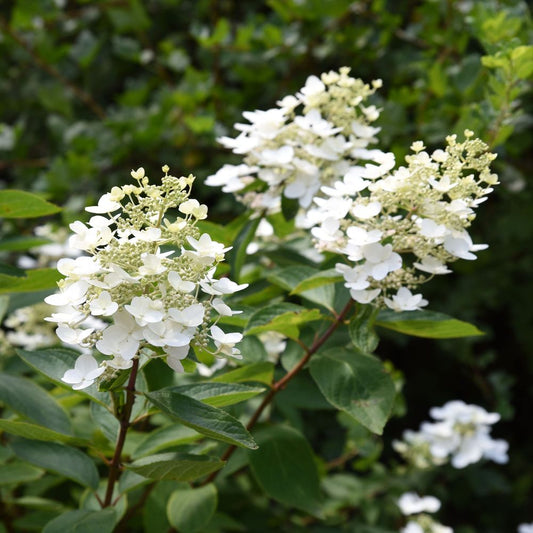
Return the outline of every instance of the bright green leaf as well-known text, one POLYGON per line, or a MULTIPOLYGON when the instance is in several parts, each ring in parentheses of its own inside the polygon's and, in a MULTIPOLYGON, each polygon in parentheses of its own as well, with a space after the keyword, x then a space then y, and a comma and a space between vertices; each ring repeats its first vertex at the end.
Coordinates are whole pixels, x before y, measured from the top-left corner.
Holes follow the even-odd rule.
POLYGON ((254 313, 250 319, 245 334, 250 335, 255 335, 269 331, 276 331, 290 338, 296 339, 300 336, 298 326, 323 318, 318 309, 309 309, 296 305, 288 303, 280 303, 268 306, 254 313))
POLYGON ((129 469, 147 478, 161 480, 165 479, 186 482, 192 481, 218 470, 224 466, 224 461, 204 455, 197 455, 182 453, 166 453, 145 457, 125 466, 129 469))
POLYGON ((5 251, 23 251, 50 243, 49 240, 37 237, 29 236, 20 236, 2 240, 0 243, 0 250, 5 251))
POLYGON ((376 321, 376 325, 408 335, 427 338, 457 338, 484 335, 479 329, 470 323, 458 320, 441 313, 425 311, 413 311, 397 313, 397 312, 386 310, 379 313, 376 321))
POLYGON ((61 211, 61 208, 51 203, 32 193, 18 190, 4 190, 0 192, 0 218, 28 218, 39 217, 53 214, 61 211))
POLYGON ((216 383, 209 382, 205 383, 198 383, 168 388, 168 389, 203 402, 214 407, 222 407, 235 404, 244 401, 257 395, 265 391, 265 387, 254 387, 241 384, 229 383, 216 383))
POLYGON ((95 489, 97 488, 99 480, 98 472, 94 463, 88 456, 77 449, 57 443, 34 441, 23 439, 18 439, 10 444, 12 449, 19 458, 38 467, 60 474, 85 486, 95 489))
POLYGON ((32 292, 42 290, 57 288, 57 282, 63 277, 55 268, 44 268, 42 269, 36 269, 27 271, 25 277, 14 277, 11 279, 0 279, 0 293, 9 293, 32 292))
POLYGON ((221 409, 215 408, 181 394, 165 389, 145 394, 149 400, 164 412, 169 414, 183 424, 209 437, 235 445, 255 449, 257 445, 250 434, 239 421, 221 409))
MULTIPOLYGON (((278 270, 267 277, 269 281, 282 287, 294 294, 294 289, 303 282, 318 275, 320 271, 314 268, 304 265, 294 265, 278 270)), ((299 293, 303 297, 313 302, 323 306, 332 311, 334 305, 335 289, 332 283, 315 286, 299 293)))
POLYGON ((529 45, 527 46, 519 46, 513 49, 511 53, 511 59, 513 63, 515 75, 520 79, 529 79, 533 73, 533 45, 529 45))
POLYGON ((274 499, 288 506, 302 509, 315 516, 319 515, 320 499, 319 478, 311 447, 305 438, 295 429, 285 426, 273 426, 258 432, 257 439, 260 446, 258 450, 248 453, 251 467, 255 478, 267 494, 274 499))
POLYGON ((194 533, 203 531, 216 510, 218 497, 216 488, 214 484, 209 484, 202 487, 187 489, 180 489, 173 492, 167 504, 167 516, 170 524, 182 533, 194 533))
POLYGON ((390 376, 386 372, 381 362, 375 357, 354 351, 339 348, 330 350, 323 355, 317 355, 312 358, 310 364, 310 371, 313 378, 328 401, 334 406, 351 416, 364 426, 374 433, 381 434, 384 426, 390 416, 395 396, 395 386, 390 376))
POLYGON ((236 383, 241 382, 256 382, 263 383, 267 385, 271 384, 273 380, 274 364, 270 362, 258 362, 238 368, 215 377, 210 380, 213 382, 236 383))
POLYGON ((292 289, 291 294, 301 294, 309 290, 323 286, 343 281, 343 277, 334 269, 330 269, 328 270, 320 271, 301 281, 292 289))

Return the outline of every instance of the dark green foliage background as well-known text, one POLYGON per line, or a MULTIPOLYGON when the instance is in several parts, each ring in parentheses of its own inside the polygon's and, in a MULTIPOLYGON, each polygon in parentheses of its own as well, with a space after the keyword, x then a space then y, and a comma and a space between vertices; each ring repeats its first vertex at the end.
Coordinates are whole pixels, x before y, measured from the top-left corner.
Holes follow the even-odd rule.
MULTIPOLYGON (((213 221, 226 222, 242 209, 228 196, 201 185, 206 176, 226 164, 240 159, 217 145, 216 136, 234 133, 232 125, 241 119, 241 111, 274 107, 277 99, 302 87, 307 76, 347 65, 355 77, 384 80, 375 102, 383 109, 379 123, 381 149, 393 150, 400 160, 414 140, 423 139, 430 149, 441 147, 447 134, 471 128, 499 154, 495 166, 502 184, 481 208, 472 232, 475 241, 491 244, 476 262, 455 262, 453 275, 436 280, 423 289, 431 308, 476 324, 487 335, 469 340, 419 340, 384 332, 378 352, 381 358, 390 360, 405 377, 405 417, 392 419, 384 431, 384 461, 399 461, 390 444, 406 428, 416 429, 431 407, 458 398, 502 414, 494 434, 510 442, 510 462, 506 466, 490 465, 447 472, 449 481, 438 495, 445 503, 439 519, 460 533, 516 531, 516 523, 533 521, 528 505, 533 493, 531 408, 533 403, 533 291, 532 147, 530 86, 522 79, 512 106, 481 62, 481 56, 531 41, 531 21, 525 2, 518 0, 497 1, 275 0, 266 1, 206 0, 116 0, 55 2, 51 0, 20 0, 1 4, 0 13, 0 122, 12 128, 16 137, 12 149, 0 149, 0 186, 41 193, 49 200, 65 207, 64 223, 78 217, 82 206, 94 202, 106 189, 129 181, 129 169, 143 166, 154 180, 165 162, 175 174, 196 174, 195 196, 209 204, 213 221)), ((329 431, 329 419, 313 414, 309 432, 314 448, 335 457, 335 430, 329 431)), ((414 485, 431 493, 433 480, 421 475, 414 485)), ((242 520, 254 527, 271 516, 243 515, 242 520)), ((31 234, 33 228, 25 221, 13 225, 12 232, 31 234)))

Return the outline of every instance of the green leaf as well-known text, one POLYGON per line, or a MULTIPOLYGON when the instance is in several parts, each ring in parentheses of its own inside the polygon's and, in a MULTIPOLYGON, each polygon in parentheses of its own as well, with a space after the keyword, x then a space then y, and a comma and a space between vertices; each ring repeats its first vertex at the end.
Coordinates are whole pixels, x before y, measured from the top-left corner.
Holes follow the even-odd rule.
POLYGON ((10 444, 12 449, 19 458, 41 468, 60 474, 85 486, 95 489, 98 487, 99 477, 98 472, 94 463, 88 456, 77 449, 60 444, 49 442, 42 442, 23 439, 18 439, 10 444))
POLYGON ((110 374, 107 378, 104 374, 104 377, 98 381, 98 391, 103 392, 114 391, 120 389, 128 379, 130 375, 130 369, 127 370, 119 370, 110 374))
POLYGON ((4 318, 7 312, 9 304, 9 297, 4 295, 5 296, 0 296, 0 323, 4 318))
POLYGON ((322 319, 319 309, 308 309, 294 304, 286 303, 280 303, 271 305, 261 309, 252 315, 244 334, 251 335, 255 335, 269 331, 276 331, 290 338, 295 339, 299 339, 299 331, 298 326, 313 321, 322 319))
POLYGON ((256 382, 263 383, 267 385, 271 384, 273 380, 274 368, 274 364, 270 362, 258 362, 238 368, 215 377, 210 380, 213 382, 236 383, 241 382, 256 382))
POLYGON ((386 310, 380 312, 376 321, 376 325, 405 334, 418 337, 431 338, 457 338, 482 335, 485 334, 472 324, 458 320, 441 313, 425 311, 413 311, 397 313, 397 312, 386 310))
POLYGON ((379 311, 378 308, 374 308, 371 306, 365 305, 363 306, 358 306, 358 313, 351 319, 349 326, 349 332, 352 342, 357 349, 365 353, 373 353, 377 347, 379 342, 379 338, 375 332, 374 327, 375 319, 379 311))
MULTIPOLYGON (((77 351, 66 348, 46 348, 33 351, 17 350, 19 357, 33 368, 46 376, 59 385, 68 389, 72 388, 68 385, 60 380, 67 370, 74 368, 75 360, 81 355, 77 351)), ((105 406, 109 405, 109 395, 98 391, 97 386, 94 384, 84 389, 76 391, 79 394, 88 396, 99 403, 105 406)))
POLYGON ((0 263, 0 284, 4 285, 18 281, 16 278, 22 278, 26 277, 26 271, 17 267, 4 263, 0 263))
POLYGON ((257 395, 265 391, 265 387, 256 387, 232 383, 214 383, 209 382, 205 383, 199 383, 173 387, 165 389, 179 393, 215 407, 222 407, 235 404, 244 401, 257 395))
POLYGON ((216 488, 214 484, 209 484, 199 488, 180 489, 173 492, 167 504, 167 516, 169 521, 172 526, 182 533, 194 533, 202 531, 211 519, 216 510, 218 497, 216 488))
POLYGON ((0 217, 7 218, 28 218, 39 217, 53 214, 61 211, 61 208, 49 202, 34 194, 18 190, 4 190, 0 192, 0 217))
POLYGON ((313 378, 326 398, 331 404, 349 415, 374 433, 381 434, 384 426, 391 412, 395 396, 395 388, 394 383, 379 360, 372 356, 345 349, 336 348, 327 352, 323 355, 315 355, 310 361, 310 371, 313 378))
POLYGON ((90 409, 91 417, 97 427, 101 430, 103 434, 113 445, 116 443, 120 429, 120 423, 118 420, 107 408, 100 404, 95 402, 91 402, 90 409))
POLYGON ((14 485, 22 483, 27 483, 38 479, 43 476, 44 471, 24 463, 15 462, 4 465, 0 465, 0 485, 14 485))
POLYGON ((166 453, 145 457, 125 466, 126 468, 135 472, 147 478, 161 480, 171 480, 185 482, 190 482, 218 470, 224 466, 225 462, 218 459, 204 455, 197 455, 182 453, 166 453))
MULTIPOLYGON (((269 275, 267 279, 271 282, 280 286, 294 294, 293 289, 301 284, 305 280, 315 276, 321 272, 317 269, 304 265, 294 265, 279 270, 269 275)), ((303 297, 313 302, 323 306, 332 311, 334 305, 335 289, 330 282, 328 285, 324 284, 313 287, 299 293, 303 297)))
POLYGON ((149 400, 164 412, 169 414, 183 424, 209 437, 235 445, 255 449, 257 445, 250 434, 239 421, 221 409, 215 408, 181 394, 164 389, 145 394, 149 400))
POLYGON ((46 524, 41 533, 101 533, 112 533, 117 519, 115 509, 109 508, 99 511, 79 510, 67 511, 46 524))
POLYGON ((317 517, 321 498, 319 486, 319 478, 311 447, 305 438, 295 429, 285 426, 273 426, 258 432, 257 439, 260 446, 258 450, 248 453, 251 467, 254 476, 265 492, 274 499, 288 506, 304 510, 317 517))
POLYGON ((88 441, 61 433, 36 424, 26 422, 11 420, 0 419, 0 429, 8 433, 29 439, 53 442, 59 442, 80 445, 87 445, 88 441))
POLYGON ((513 49, 511 53, 511 61, 512 59, 515 75, 520 79, 528 79, 533 73, 533 45, 529 45, 527 46, 519 46, 513 49))
POLYGON ((171 494, 177 487, 177 483, 170 481, 162 481, 155 484, 155 486, 148 497, 142 511, 142 521, 144 528, 142 531, 148 532, 152 531, 157 532, 167 532, 170 528, 166 514, 166 506, 171 494))
POLYGON ((255 235, 258 226, 262 218, 257 218, 248 221, 239 233, 233 244, 233 249, 230 251, 228 260, 231 266, 231 278, 238 283, 240 281, 241 271, 247 256, 247 247, 250 243, 255 235))
POLYGON ((334 269, 330 269, 328 270, 320 271, 301 281, 292 289, 291 294, 300 294, 312 289, 331 284, 343 281, 343 277, 334 269))
POLYGON ((14 411, 22 416, 34 421, 38 424, 61 433, 68 434, 71 432, 70 422, 66 413, 46 391, 28 379, 6 374, 0 373, 0 401, 6 404, 14 411))
POLYGON ((2 240, 0 243, 0 251, 23 251, 50 243, 49 240, 37 237, 29 236, 19 236, 21 237, 16 237, 2 240))
POLYGON ((249 213, 243 213, 228 224, 223 225, 219 225, 209 221, 205 220, 198 221, 196 225, 202 233, 208 233, 212 239, 224 244, 228 246, 233 244, 239 232, 248 219, 249 217, 249 213))
POLYGON ((292 221, 296 216, 300 207, 298 199, 292 199, 288 198, 284 195, 282 195, 281 200, 281 209, 283 216, 286 221, 292 221))
POLYGON ((191 443, 203 438, 199 433, 187 427, 177 424, 163 427, 148 433, 144 439, 139 443, 133 453, 133 457, 140 457, 155 453, 170 447, 191 443))
POLYGON ((140 487, 153 482, 149 479, 144 477, 130 470, 126 470, 121 474, 118 485, 118 490, 120 494, 124 494, 140 487))
POLYGON ((27 271, 25 277, 12 277, 11 279, 3 278, 5 277, 0 278, 0 293, 4 294, 9 293, 31 292, 48 289, 52 289, 57 287, 57 282, 63 277, 55 268, 44 268, 27 271))

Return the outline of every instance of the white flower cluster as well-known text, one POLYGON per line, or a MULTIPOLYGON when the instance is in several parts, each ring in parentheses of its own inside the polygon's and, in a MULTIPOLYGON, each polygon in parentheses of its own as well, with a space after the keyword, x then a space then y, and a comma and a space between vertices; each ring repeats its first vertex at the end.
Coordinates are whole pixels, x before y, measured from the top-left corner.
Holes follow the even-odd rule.
POLYGON ((382 83, 374 80, 372 87, 348 75, 349 69, 343 68, 339 71, 309 77, 305 85, 296 95, 284 97, 275 109, 243 113, 250 124, 236 124, 240 134, 235 138, 222 137, 219 141, 235 153, 244 155, 244 164, 225 165, 215 174, 208 177, 206 183, 232 193, 251 208, 265 212, 279 211, 282 196, 299 201, 300 212, 296 220, 298 226, 311 229, 317 250, 338 253, 345 259, 335 267, 343 277, 353 299, 360 303, 388 307, 396 311, 417 311, 429 303, 420 295, 410 291, 434 276, 451 272, 446 265, 458 259, 476 260, 475 252, 488 246, 474 244, 467 230, 475 217, 475 210, 499 179, 489 169, 496 156, 488 151, 488 146, 467 130, 465 142, 458 142, 456 135, 448 136, 446 148, 428 153, 420 140, 413 143, 405 165, 395 168, 395 155, 370 147, 380 129, 369 125, 380 116, 377 107, 366 104, 366 100, 382 83))
POLYGON ((34 305, 16 309, 6 317, 2 324, 3 328, 1 333, 4 337, 5 343, 4 350, 10 351, 15 347, 19 347, 29 350, 33 350, 53 345, 57 342, 53 327, 48 323, 44 321, 45 317, 50 313, 50 306, 41 301, 40 303, 34 305))
POLYGON ((276 108, 242 113, 250 124, 236 124, 235 128, 241 132, 236 138, 224 137, 217 140, 236 154, 244 155, 244 163, 237 165, 225 165, 215 174, 208 177, 205 183, 212 186, 222 186, 224 192, 236 193, 240 200, 254 209, 275 212, 280 210, 282 196, 297 201, 302 208, 307 209, 323 185, 330 185, 344 176, 352 166, 371 162, 376 164, 368 167, 392 168, 395 158, 378 150, 369 150, 367 146, 376 141, 375 136, 379 129, 369 125, 379 117, 379 111, 375 106, 366 104, 366 99, 382 85, 380 80, 373 81, 371 86, 349 76, 349 68, 341 68, 339 73, 333 72, 322 74, 321 78, 310 76, 303 87, 294 95, 283 97, 276 108))
MULTIPOLYGON (((29 350, 33 350, 54 345, 57 341, 53 325, 44 319, 52 312, 52 308, 43 301, 32 305, 16 309, 7 316, 3 322, 0 334, 0 343, 4 351, 11 352, 15 346, 29 350)), ((47 223, 34 228, 34 235, 50 242, 30 248, 29 254, 20 256, 17 261, 18 268, 30 269, 50 267, 55 268, 59 259, 65 257, 79 257, 83 251, 71 248, 68 244, 68 229, 47 223)))
POLYGON ((450 273, 446 265, 460 258, 468 260, 477 259, 473 252, 484 249, 488 245, 474 245, 467 229, 475 217, 474 209, 484 201, 498 180, 489 167, 495 156, 481 140, 472 138, 473 132, 465 131, 465 142, 459 143, 455 135, 448 136, 445 150, 436 150, 430 156, 420 141, 412 144, 413 153, 405 158, 407 164, 392 171, 376 171, 370 178, 364 169, 353 168, 331 187, 321 187, 327 198, 315 198, 316 206, 308 211, 307 216, 318 248, 343 255, 347 262, 337 264, 336 268, 342 275, 353 299, 360 303, 383 304, 396 311, 413 311, 428 304, 421 294, 412 294, 411 289, 437 275, 450 273))
POLYGON ((242 338, 241 333, 225 333, 216 323, 219 317, 235 314, 220 298, 246 288, 226 278, 214 278, 216 267, 229 249, 199 231, 196 221, 207 218, 207 207, 189 197, 194 176, 176 178, 170 175, 165 164, 161 186, 151 185, 142 167, 130 173, 137 183, 118 187, 103 195, 96 206, 85 208, 93 215, 87 224, 77 221, 71 224, 70 246, 91 255, 60 259, 57 268, 65 277, 59 284, 60 292, 45 298, 46 302, 60 308, 47 319, 58 324, 56 334, 64 343, 88 348, 95 347, 100 353, 112 357, 99 365, 92 355, 85 353, 78 358, 75 368, 64 373, 63 380, 78 389, 89 386, 107 369, 109 373, 130 368, 141 351, 150 357, 163 357, 171 368, 178 372, 183 371, 181 360, 187 357, 191 344, 212 350, 213 355, 225 355, 240 358, 240 352, 235 346, 242 338), (167 211, 176 207, 182 216, 172 219, 166 218, 167 211), (212 313, 217 317, 209 327, 212 313))
POLYGON ((519 525, 517 530, 518 532, 519 533, 533 533, 533 523, 528 523, 530 524, 524 523, 519 525))
POLYGON ((68 244, 68 230, 63 227, 58 227, 50 223, 34 227, 34 234, 38 237, 48 240, 49 242, 30 249, 31 255, 22 255, 18 260, 18 267, 28 269, 48 267, 56 267, 57 262, 60 258, 69 257, 75 258, 82 254, 82 250, 71 248, 68 244))
POLYGON ((402 495, 397 502, 398 506, 403 514, 407 516, 416 515, 408 521, 405 527, 401 529, 401 533, 453 533, 453 529, 437 522, 426 513, 435 513, 440 509, 441 503, 438 499, 432 496, 427 496, 421 497, 417 494, 413 492, 409 492, 402 495))
POLYGON ((394 441, 394 448, 416 466, 422 468, 434 465, 445 464, 449 459, 454 468, 463 468, 484 458, 500 463, 506 463, 508 459, 508 443, 503 440, 494 440, 490 435, 491 425, 499 421, 501 416, 497 413, 490 413, 478 405, 469 405, 459 400, 447 402, 444 406, 432 408, 429 413, 437 422, 426 422, 422 423, 418 432, 407 430, 403 435, 403 441, 394 441))

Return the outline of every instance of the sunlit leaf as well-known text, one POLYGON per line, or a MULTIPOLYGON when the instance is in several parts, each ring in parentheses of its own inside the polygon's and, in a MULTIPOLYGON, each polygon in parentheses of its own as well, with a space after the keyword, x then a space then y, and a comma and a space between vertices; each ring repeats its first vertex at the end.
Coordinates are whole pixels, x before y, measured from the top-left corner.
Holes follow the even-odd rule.
POLYGON ((312 358, 310 364, 311 375, 326 398, 331 404, 354 418, 360 423, 374 433, 381 434, 384 426, 390 416, 395 396, 395 387, 391 378, 385 370, 382 363, 375 357, 355 351, 343 349, 332 349, 324 354, 317 355, 312 358))

